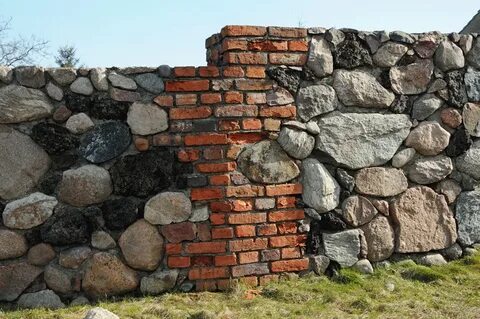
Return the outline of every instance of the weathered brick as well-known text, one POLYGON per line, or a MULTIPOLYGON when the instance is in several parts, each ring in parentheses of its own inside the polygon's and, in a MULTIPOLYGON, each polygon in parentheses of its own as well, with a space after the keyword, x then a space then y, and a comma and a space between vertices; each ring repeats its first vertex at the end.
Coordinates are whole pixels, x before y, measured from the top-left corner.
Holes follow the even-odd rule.
POLYGON ((231 201, 232 207, 232 211, 237 212, 244 212, 249 211, 253 209, 253 205, 251 200, 233 200, 231 201))
POLYGON ((217 255, 214 260, 215 266, 227 266, 236 265, 237 263, 237 259, 236 254, 230 254, 228 255, 217 255))
POLYGON ((287 51, 288 49, 288 42, 286 41, 270 40, 254 40, 248 42, 248 50, 253 51, 272 51, 270 52, 279 51, 287 51))
POLYGON ((230 183, 230 175, 226 174, 221 174, 223 175, 214 175, 209 177, 209 181, 210 185, 215 186, 222 186, 229 185, 230 183))
POLYGON ((190 280, 208 279, 223 278, 227 278, 229 277, 228 268, 226 267, 210 267, 206 268, 202 267, 200 268, 194 268, 190 269, 188 276, 190 280))
POLYGON ((276 132, 280 131, 281 124, 281 120, 266 118, 265 120, 264 118, 263 126, 266 131, 276 132))
POLYGON ((232 268, 232 276, 235 277, 240 277, 254 275, 262 275, 270 273, 267 263, 253 263, 255 264, 250 264, 234 266, 232 268))
POLYGON ((272 261, 279 260, 281 257, 280 250, 278 249, 270 249, 268 250, 262 250, 261 253, 261 261, 272 261))
POLYGON ((212 80, 212 90, 215 91, 227 91, 232 89, 234 84, 234 80, 232 79, 224 79, 222 80, 212 80))
POLYGON ((282 259, 291 259, 300 258, 302 254, 301 253, 300 248, 296 247, 294 248, 283 248, 281 249, 281 253, 282 259))
POLYGON ((212 228, 211 232, 212 236, 212 239, 228 239, 233 238, 234 233, 232 227, 223 227, 221 228, 212 228))
POLYGON ((268 214, 268 218, 269 222, 287 221, 292 220, 297 220, 304 219, 305 217, 303 209, 299 209, 297 210, 289 210, 279 211, 269 212, 268 214))
POLYGON ((226 193, 227 197, 252 197, 263 196, 264 192, 264 190, 263 186, 245 185, 241 185, 243 186, 230 186, 226 188, 226 193))
POLYGON ((213 256, 195 256, 191 257, 191 266, 193 267, 197 267, 214 266, 214 260, 213 256))
POLYGON ((218 77, 220 74, 218 67, 214 66, 208 66, 206 67, 199 67, 198 69, 200 78, 201 77, 218 77))
POLYGON ((160 227, 161 232, 163 236, 168 242, 175 243, 179 243, 183 241, 193 241, 196 237, 196 227, 194 223, 190 222, 183 222, 179 223, 173 223, 168 225, 164 225, 160 227))
POLYGON ((212 104, 221 103, 222 101, 222 97, 220 93, 205 93, 203 94, 202 94, 200 99, 202 104, 212 104))
POLYGON ((245 185, 250 183, 250 182, 247 177, 246 178, 243 174, 236 172, 232 173, 231 174, 231 180, 234 185, 245 185))
POLYGON ((243 91, 264 91, 268 90, 272 88, 272 81, 270 80, 247 79, 235 79, 235 84, 237 89, 243 91))
POLYGON ((259 285, 266 285, 270 283, 271 282, 277 282, 279 280, 279 276, 277 275, 264 275, 266 276, 262 276, 258 277, 259 283, 259 285))
POLYGON ((200 241, 209 241, 211 240, 211 236, 210 225, 207 223, 196 223, 197 231, 197 236, 200 241))
POLYGON ((267 53, 259 52, 255 53, 251 52, 228 52, 224 53, 224 62, 230 64, 262 65, 266 65, 268 61, 267 53))
POLYGON ((262 128, 262 124, 260 120, 258 119, 245 119, 243 120, 242 121, 242 128, 245 130, 259 130, 262 128))
POLYGON ((268 30, 269 35, 275 37, 297 38, 307 37, 307 29, 303 28, 283 27, 269 27, 268 30))
POLYGON ((259 210, 266 210, 271 209, 275 207, 275 199, 271 198, 256 198, 255 201, 255 208, 259 210))
POLYGON ((224 152, 222 148, 218 147, 208 147, 203 150, 203 157, 208 160, 218 160, 223 158, 224 156, 224 152))
POLYGON ((268 245, 268 239, 266 238, 257 238, 253 239, 249 239, 235 240, 230 241, 229 248, 230 246, 230 251, 234 252, 245 251, 259 250, 266 249, 268 245))
POLYGON ((185 67, 175 67, 173 70, 173 75, 176 77, 195 77, 196 70, 195 67, 191 66, 187 66, 185 67))
POLYGON ((309 262, 308 258, 303 258, 303 259, 281 260, 272 262, 271 265, 272 272, 285 272, 300 271, 308 269, 309 262))
POLYGON ((182 244, 180 243, 175 244, 173 243, 167 243, 165 246, 165 252, 167 255, 180 254, 182 251, 182 244))
POLYGON ((221 33, 222 37, 231 36, 233 37, 238 36, 263 36, 267 34, 267 29, 266 27, 254 26, 246 26, 230 25, 222 28, 221 33))
POLYGON ((197 94, 176 94, 175 97, 175 102, 176 106, 195 105, 197 102, 197 94))
POLYGON ((225 103, 234 104, 238 104, 243 103, 243 93, 234 91, 230 92, 226 92, 224 93, 224 97, 225 103))
POLYGON ((245 73, 242 67, 238 66, 228 66, 224 68, 223 72, 223 76, 226 77, 244 77, 245 73))
POLYGON ((167 146, 182 145, 183 143, 182 136, 180 135, 175 135, 167 133, 160 133, 162 134, 157 134, 153 136, 152 141, 154 146, 167 146))
POLYGON ((229 131, 240 130, 240 120, 220 120, 219 123, 219 130, 224 131, 229 131))
POLYGON ((266 136, 264 132, 261 132, 257 133, 230 133, 228 134, 228 138, 230 142, 236 144, 255 143, 263 140, 266 136))
POLYGON ((262 223, 266 222, 266 213, 239 213, 237 214, 232 214, 228 216, 228 223, 233 224, 249 224, 262 223))
POLYGON ((245 276, 247 277, 242 277, 238 278, 238 281, 244 285, 250 287, 254 287, 258 286, 258 278, 255 276, 245 276))
POLYGON ((223 197, 223 189, 219 187, 212 187, 208 188, 193 188, 191 191, 191 195, 190 193, 191 200, 196 201, 214 199, 218 199, 223 197))
POLYGON ((243 149, 243 145, 230 145, 227 151, 226 157, 229 159, 235 160, 239 157, 238 156, 243 149))
POLYGON ((190 257, 182 256, 170 256, 169 255, 167 264, 169 268, 187 268, 191 266, 191 262, 190 257))
POLYGON ((283 235, 286 234, 296 234, 298 229, 297 224, 296 222, 284 222, 277 224, 278 233, 283 235))
POLYGON ((216 117, 254 117, 258 115, 258 107, 255 105, 244 105, 239 104, 235 105, 219 106, 216 107, 214 112, 216 117))
POLYGON ((291 40, 293 41, 288 41, 288 47, 289 51, 293 51, 306 52, 308 51, 308 42, 305 40, 291 40))
POLYGON ((197 171, 203 173, 217 173, 233 171, 236 169, 236 162, 226 162, 224 163, 200 163, 195 166, 197 171))
POLYGON ((301 234, 303 235, 290 235, 280 236, 270 237, 269 240, 269 246, 275 248, 288 247, 292 247, 303 246, 305 243, 306 239, 306 235, 301 234))
POLYGON ((169 95, 160 95, 156 97, 155 97, 153 101, 160 106, 166 107, 170 107, 173 106, 173 96, 169 95))
POLYGON ((195 284, 195 289, 200 292, 203 291, 216 291, 217 289, 216 281, 214 280, 197 280, 195 284))
POLYGON ((169 130, 172 132, 186 133, 192 131, 193 125, 191 121, 177 121, 173 120, 175 121, 171 121, 169 130))
POLYGON ((232 205, 230 201, 218 201, 216 202, 211 202, 210 204, 210 208, 212 212, 221 212, 226 213, 231 212, 232 208, 232 205))
POLYGON ((185 92, 204 91, 208 91, 210 86, 210 81, 208 80, 177 80, 173 81, 166 81, 166 91, 169 92, 185 92))
POLYGON ((240 39, 231 38, 227 38, 222 41, 222 51, 238 50, 245 51, 248 49, 248 43, 246 40, 240 39))
POLYGON ((238 237, 253 237, 256 235, 255 226, 253 225, 241 225, 235 227, 235 235, 238 237))
POLYGON ((222 213, 211 213, 210 216, 210 223, 213 225, 221 225, 225 224, 226 220, 226 214, 222 213))
POLYGON ((302 184, 298 183, 294 183, 296 184, 289 184, 271 185, 267 185, 266 188, 266 192, 267 196, 291 195, 297 194, 301 194, 302 192, 302 184))
POLYGON ((276 224, 265 224, 263 225, 258 225, 257 228, 257 235, 259 236, 276 235, 277 233, 277 228, 276 224))
POLYGON ((282 65, 299 66, 303 66, 305 63, 307 58, 306 54, 300 53, 270 53, 269 56, 269 61, 271 64, 282 65))
POLYGON ((226 134, 212 133, 208 133, 204 134, 190 135, 185 136, 184 142, 185 141, 186 146, 203 145, 224 145, 229 143, 228 139, 226 134))
POLYGON ((264 93, 247 93, 247 97, 246 100, 247 104, 265 104, 266 102, 266 94, 264 93))
POLYGON ((224 241, 216 241, 214 242, 205 242, 187 243, 185 249, 187 253, 192 254, 207 254, 224 253, 226 250, 226 242, 224 241))
POLYGON ((278 197, 276 200, 276 207, 279 208, 292 208, 296 207, 297 202, 297 198, 292 196, 281 196, 283 197, 278 197))
POLYGON ((286 105, 288 106, 278 106, 270 107, 262 106, 260 109, 260 113, 259 113, 261 117, 265 117, 284 118, 295 118, 296 114, 296 107, 291 105, 286 105))
POLYGON ((266 67, 260 66, 248 66, 246 69, 246 76, 249 78, 254 78, 259 79, 264 78, 266 77, 265 68, 266 67))
POLYGON ((246 264, 255 263, 259 261, 259 255, 258 251, 254 251, 250 252, 242 252, 238 253, 238 256, 239 264, 246 264))
POLYGON ((169 113, 170 119, 175 120, 196 119, 207 118, 211 116, 212 112, 211 108, 207 106, 200 106, 202 107, 186 108, 170 108, 169 113))

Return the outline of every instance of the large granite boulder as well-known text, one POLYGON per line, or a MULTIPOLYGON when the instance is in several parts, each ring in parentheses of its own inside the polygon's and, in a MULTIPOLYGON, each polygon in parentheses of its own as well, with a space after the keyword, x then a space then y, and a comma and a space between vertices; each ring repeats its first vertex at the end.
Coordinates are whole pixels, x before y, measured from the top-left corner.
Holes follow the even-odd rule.
POLYGON ((426 91, 430 82, 434 67, 432 61, 428 60, 422 60, 422 61, 413 63, 405 66, 400 66, 392 67, 389 74, 393 91, 398 94, 414 95, 422 93, 426 91))
POLYGON ((464 192, 460 194, 457 200, 456 211, 456 215, 455 215, 458 225, 458 240, 463 245, 470 245, 480 242, 480 191, 476 190, 474 191, 464 192))
POLYGON ((362 226, 361 229, 363 231, 367 245, 367 259, 373 262, 381 261, 387 259, 391 256, 394 251, 395 245, 395 235, 394 230, 386 216, 381 215, 377 215, 372 221, 362 226))
POLYGON ((55 197, 48 196, 38 192, 29 195, 26 197, 11 202, 7 204, 2 214, 4 225, 10 228, 19 229, 29 229, 42 224, 53 214, 53 209, 58 203, 55 197))
POLYGON ((0 88, 0 123, 18 123, 43 119, 49 116, 53 113, 53 108, 47 96, 42 91, 15 85, 9 85, 4 87, 0 88))
POLYGON ((13 263, 4 265, 0 265, 0 301, 12 301, 18 298, 18 297, 39 275, 43 272, 42 268, 30 265, 23 261, 21 262, 13 263))
POLYGON ((369 168, 366 168, 359 170, 355 177, 355 183, 357 192, 367 195, 383 197, 388 197, 397 195, 405 191, 408 186, 408 182, 402 170, 393 168, 379 167, 373 167, 369 168))
POLYGON ((338 102, 334 88, 328 85, 319 83, 313 84, 305 81, 300 87, 296 98, 297 112, 299 117, 306 122, 312 118, 319 115, 332 111, 337 108, 338 102))
POLYGON ((185 221, 189 219, 192 213, 192 205, 189 198, 183 192, 164 192, 154 196, 146 203, 144 211, 144 216, 147 221, 155 225, 167 225, 173 223, 177 223, 185 221))

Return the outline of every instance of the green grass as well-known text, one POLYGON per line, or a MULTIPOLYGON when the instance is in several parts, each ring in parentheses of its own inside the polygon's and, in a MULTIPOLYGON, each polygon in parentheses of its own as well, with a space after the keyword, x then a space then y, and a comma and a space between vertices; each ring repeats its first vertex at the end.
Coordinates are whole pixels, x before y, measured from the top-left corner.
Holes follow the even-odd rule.
MULTIPOLYGON (((463 318, 480 318, 480 254, 459 260, 440 267, 427 267, 406 263, 397 264, 385 269, 377 269, 373 275, 365 276, 348 269, 342 270, 339 275, 331 279, 324 277, 308 276, 298 279, 285 279, 257 289, 255 298, 249 299, 245 298, 248 290, 253 288, 239 287, 227 293, 177 293, 147 298, 102 302, 98 304, 123 318, 138 319, 168 318, 203 319, 218 318, 222 319, 259 318, 463 318)), ((51 318, 74 319, 81 318, 90 307, 74 307, 56 311, 42 310, 35 310, 0 312, 0 318, 10 319, 51 318)))

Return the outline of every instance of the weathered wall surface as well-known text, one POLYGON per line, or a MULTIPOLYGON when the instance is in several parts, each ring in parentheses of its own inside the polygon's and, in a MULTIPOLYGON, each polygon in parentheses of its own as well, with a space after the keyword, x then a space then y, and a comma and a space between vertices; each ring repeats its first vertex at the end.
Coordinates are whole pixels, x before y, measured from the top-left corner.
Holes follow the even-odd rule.
POLYGON ((411 35, 400 32, 363 33, 349 30, 230 26, 206 40, 208 67, 183 67, 87 69, 0 68, 0 201, 3 220, 0 226, 0 300, 28 306, 39 300, 57 305, 125 294, 157 294, 170 290, 222 290, 237 280, 256 285, 277 279, 280 273, 316 271, 353 266, 368 272, 372 263, 408 257, 427 264, 457 258, 470 246, 480 240, 480 193, 477 189, 480 172, 480 41, 470 35, 444 35, 435 33, 411 35))

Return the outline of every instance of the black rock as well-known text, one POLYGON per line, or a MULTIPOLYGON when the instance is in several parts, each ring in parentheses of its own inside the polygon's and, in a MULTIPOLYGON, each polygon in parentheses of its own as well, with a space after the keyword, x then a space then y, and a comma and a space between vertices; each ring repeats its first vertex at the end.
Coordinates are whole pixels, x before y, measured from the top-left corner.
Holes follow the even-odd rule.
POLYGON ((124 229, 137 220, 138 212, 138 204, 135 200, 128 198, 117 198, 119 199, 114 199, 104 202, 101 208, 105 222, 106 227, 111 230, 119 230, 124 229))
POLYGON ((90 116, 98 119, 119 120, 123 121, 126 120, 129 107, 131 103, 125 102, 116 101, 105 95, 96 95, 92 97, 90 109, 90 116))
POLYGON ((91 107, 91 98, 86 96, 81 95, 69 92, 65 96, 65 101, 66 105, 72 112, 79 113, 81 112, 88 113, 91 107))
POLYGON ((125 156, 121 158, 111 167, 110 172, 112 178, 115 194, 126 196, 146 197, 157 193, 171 186, 176 179, 174 167, 175 157, 173 152, 169 150, 154 149, 149 151, 138 154, 125 156))
POLYGON ((368 50, 356 35, 352 33, 347 33, 345 36, 345 40, 339 44, 334 53, 334 58, 335 66, 339 68, 343 68, 350 69, 366 65, 372 65, 372 60, 368 50))
POLYGON ((458 108, 463 108, 464 104, 468 102, 468 99, 466 91, 462 72, 458 71, 453 71, 446 74, 445 78, 447 85, 449 96, 447 103, 452 106, 458 108))
POLYGON ((405 54, 399 61, 397 64, 399 66, 406 66, 411 64, 417 62, 421 61, 421 59, 418 59, 417 56, 413 55, 411 55, 405 54))
POLYGON ((406 95, 401 95, 397 97, 396 97, 395 101, 392 103, 391 107, 391 111, 398 114, 405 113, 410 113, 410 111, 412 106, 410 102, 409 97, 406 95))
POLYGON ((336 175, 338 183, 344 188, 350 192, 352 192, 355 186, 355 180, 353 176, 352 176, 346 171, 344 169, 338 168, 336 172, 336 175))
POLYGON ((78 146, 78 138, 70 132, 65 128, 56 124, 42 122, 33 126, 32 130, 31 137, 35 142, 41 146, 50 154, 60 154, 67 151, 74 149, 78 146))
POLYGON ((79 158, 78 154, 71 152, 67 152, 57 155, 53 155, 50 157, 52 161, 52 168, 55 169, 59 170, 63 170, 67 169, 71 167, 76 163, 79 158))
POLYGON ((318 221, 318 227, 323 230, 334 231, 344 230, 347 229, 347 225, 341 218, 338 214, 333 211, 326 213, 320 215, 321 217, 320 221, 318 221))
POLYGON ((111 121, 113 122, 108 122, 95 126, 95 128, 84 135, 83 136, 80 143, 79 154, 88 161, 94 163, 101 163, 112 159, 120 155, 127 149, 131 142, 131 137, 129 128, 124 123, 117 121, 111 121))
POLYGON ((450 139, 449 144, 445 150, 446 155, 450 157, 454 157, 458 156, 462 154, 469 149, 472 143, 472 140, 469 134, 466 130, 464 126, 462 125, 451 135, 450 139))
POLYGON ((83 215, 84 215, 87 220, 90 231, 103 230, 104 230, 105 226, 105 222, 102 215, 102 210, 98 207, 94 206, 90 206, 82 210, 83 215))
POLYGON ((322 232, 319 226, 319 221, 315 220, 311 220, 310 225, 310 229, 307 235, 306 248, 306 253, 309 254, 316 254, 314 255, 321 253, 323 248, 321 236, 322 232))
POLYGON ((43 176, 38 185, 38 187, 39 191, 45 194, 50 195, 54 194, 57 186, 60 181, 61 181, 62 177, 62 173, 60 172, 49 172, 43 176))
POLYGON ((390 74, 389 70, 385 70, 380 73, 378 80, 382 86, 386 88, 387 89, 391 89, 391 83, 390 74))
POLYGON ((41 226, 41 237, 44 242, 56 245, 61 245, 82 244, 88 242, 90 237, 90 232, 88 222, 81 209, 70 207, 63 207, 56 210, 54 214, 41 226))
POLYGON ((278 83, 282 87, 288 90, 295 95, 302 79, 302 72, 301 70, 284 67, 271 67, 266 70, 267 75, 278 83))
POLYGON ((38 244, 42 242, 41 231, 41 226, 37 226, 37 227, 32 228, 25 231, 24 235, 30 247, 38 244))
POLYGON ((207 176, 203 175, 195 175, 187 177, 187 186, 190 187, 202 187, 208 185, 208 183, 207 176))

